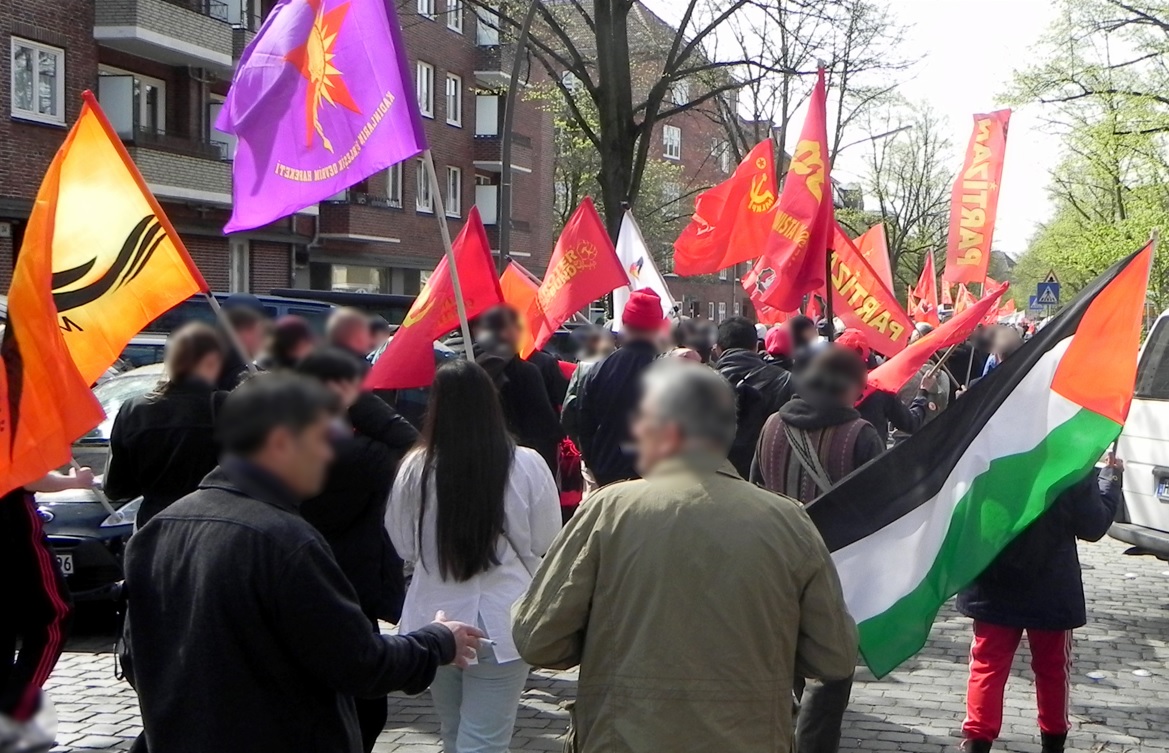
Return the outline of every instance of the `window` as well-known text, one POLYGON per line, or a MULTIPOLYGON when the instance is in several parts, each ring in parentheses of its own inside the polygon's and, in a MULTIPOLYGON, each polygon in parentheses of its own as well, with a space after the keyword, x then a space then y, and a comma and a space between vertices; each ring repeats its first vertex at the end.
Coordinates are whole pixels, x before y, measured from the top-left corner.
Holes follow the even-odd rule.
POLYGON ((451 125, 462 127, 462 101, 463 89, 461 77, 451 74, 446 75, 446 122, 451 125))
POLYGON ((571 71, 565 71, 561 77, 561 81, 565 89, 570 92, 575 94, 580 90, 582 82, 578 76, 571 71))
POLYGON ((225 102, 225 97, 213 93, 209 95, 207 126, 208 130, 208 141, 219 148, 221 159, 225 161, 233 161, 236 151, 237 139, 235 135, 222 132, 216 129, 215 125, 225 102))
POLYGON ((726 320, 727 316, 727 306, 726 302, 718 302, 718 322, 720 323, 726 320))
POLYGON ((733 315, 737 317, 741 315, 741 305, 737 300, 733 305, 733 315))
POLYGON ((675 126, 665 125, 663 128, 663 133, 664 153, 667 158, 676 160, 681 158, 681 146, 682 134, 681 129, 675 126))
POLYGON ((433 206, 432 187, 423 160, 417 160, 416 201, 416 209, 418 212, 433 213, 433 206))
POLYGON ((494 46, 499 45, 499 38, 500 18, 497 10, 476 6, 475 10, 477 22, 476 27, 476 41, 479 46, 494 46))
POLYGON ((435 8, 436 0, 417 0, 417 11, 418 15, 433 18, 435 17, 435 8))
POLYGON ((681 106, 689 103, 689 83, 685 81, 678 81, 674 83, 672 90, 672 100, 675 105, 681 106))
POLYGON ((446 171, 446 185, 445 208, 447 216, 454 217, 461 217, 462 180, 462 172, 460 168, 447 166, 446 171))
POLYGON ((718 278, 720 281, 724 281, 728 280, 728 268, 723 268, 718 271, 718 278))
POLYGON ((420 61, 417 65, 416 86, 420 114, 429 118, 434 118, 434 66, 420 61))
POLYGON ((711 322, 715 320, 716 305, 713 301, 708 304, 708 318, 711 322))
POLYGON ((463 25, 464 9, 462 0, 448 0, 447 5, 447 27, 453 31, 463 34, 463 25))
POLYGON ((65 123, 64 97, 65 59, 64 50, 13 37, 11 41, 11 109, 12 117, 48 123, 61 124, 65 123))
MULTIPOLYGON (((166 133, 166 85, 164 81, 135 73, 105 66, 99 68, 99 101, 119 135, 131 137, 136 133, 161 134, 166 133)), ((213 136, 210 140, 222 140, 229 137, 214 130, 212 121, 211 126, 213 136)), ((224 98, 212 95, 211 102, 221 106, 224 98)), ((214 113, 217 118, 219 107, 214 113)))
POLYGON ((250 244, 248 240, 243 238, 232 237, 229 242, 229 290, 233 293, 250 292, 250 244))
POLYGON ((1136 383, 1135 396, 1139 398, 1162 400, 1169 400, 1169 320, 1162 320, 1156 323, 1145 345, 1138 371, 1136 383))
POLYGON ((716 139, 712 139, 711 146, 711 155, 716 160, 720 170, 724 173, 730 173, 732 161, 730 145, 727 141, 716 139))
POLYGON ((402 208, 403 172, 402 163, 398 163, 387 170, 387 191, 386 195, 390 206, 397 208, 402 208))

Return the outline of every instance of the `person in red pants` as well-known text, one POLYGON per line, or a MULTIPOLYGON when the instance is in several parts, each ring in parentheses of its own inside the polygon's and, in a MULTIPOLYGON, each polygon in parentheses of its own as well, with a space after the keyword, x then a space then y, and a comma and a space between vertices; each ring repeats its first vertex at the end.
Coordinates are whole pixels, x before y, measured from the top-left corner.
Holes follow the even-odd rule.
POLYGON ((974 619, 963 748, 970 753, 987 753, 1000 733, 1003 719, 1004 692, 1016 650, 1026 633, 1035 680, 1039 725, 1044 753, 1063 753, 1069 729, 1069 701, 1073 630, 1086 624, 1086 607, 1076 540, 1097 541, 1104 536, 1115 517, 1120 501, 1123 462, 1110 455, 1104 470, 1090 474, 1063 493, 1047 511, 1009 545, 979 577, 958 595, 958 611, 974 619))
POLYGON ((64 647, 72 604, 64 578, 57 566, 55 556, 47 543, 33 493, 92 487, 95 477, 90 469, 84 468, 66 475, 51 473, 33 483, 0 496, 0 570, 4 575, 7 592, 16 603, 9 601, 0 621, 0 668, 0 750, 30 752, 49 749, 54 743, 32 720, 42 706, 41 688, 53 669, 64 647))

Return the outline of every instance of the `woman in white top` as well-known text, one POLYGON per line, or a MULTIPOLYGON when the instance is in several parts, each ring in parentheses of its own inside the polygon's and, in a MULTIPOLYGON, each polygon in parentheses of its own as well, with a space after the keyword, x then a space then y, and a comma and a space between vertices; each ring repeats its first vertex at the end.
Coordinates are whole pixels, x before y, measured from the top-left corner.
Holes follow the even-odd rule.
POLYGON ((481 627, 492 643, 483 642, 477 663, 465 670, 441 668, 431 688, 446 753, 506 753, 529 668, 520 658, 512 639, 511 605, 525 592, 542 557, 559 531, 561 520, 556 484, 543 459, 533 450, 517 447, 508 433, 494 385, 486 372, 473 362, 458 359, 437 369, 420 445, 404 459, 397 474, 386 515, 386 525, 394 545, 404 560, 414 563, 413 579, 407 592, 400 629, 404 634, 433 621, 435 612, 481 627))

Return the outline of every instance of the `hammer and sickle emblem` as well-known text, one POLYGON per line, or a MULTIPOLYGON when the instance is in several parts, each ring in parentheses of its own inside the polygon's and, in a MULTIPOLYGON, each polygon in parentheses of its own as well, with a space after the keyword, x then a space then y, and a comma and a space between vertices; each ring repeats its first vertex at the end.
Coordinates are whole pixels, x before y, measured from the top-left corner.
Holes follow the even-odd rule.
POLYGON ((768 186, 768 176, 764 174, 753 177, 749 195, 749 207, 753 212, 760 213, 766 212, 774 205, 776 200, 774 192, 768 186))
POLYGON ((810 140, 801 140, 797 146, 791 168, 795 174, 806 178, 805 182, 808 189, 818 201, 822 201, 824 178, 824 163, 821 150, 821 146, 818 142, 810 140))

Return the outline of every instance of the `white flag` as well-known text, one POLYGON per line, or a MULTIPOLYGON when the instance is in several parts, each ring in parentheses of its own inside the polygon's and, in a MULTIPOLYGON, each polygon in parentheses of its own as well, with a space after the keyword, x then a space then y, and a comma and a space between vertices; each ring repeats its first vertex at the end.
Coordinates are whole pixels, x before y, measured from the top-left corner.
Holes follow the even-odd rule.
POLYGON ((624 216, 616 246, 617 256, 624 269, 629 280, 629 286, 617 288, 613 293, 614 311, 614 328, 620 329, 621 314, 633 290, 653 289, 661 299, 664 317, 675 318, 674 301, 646 245, 640 230, 631 212, 627 211, 624 216))

